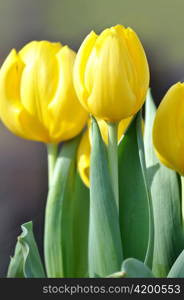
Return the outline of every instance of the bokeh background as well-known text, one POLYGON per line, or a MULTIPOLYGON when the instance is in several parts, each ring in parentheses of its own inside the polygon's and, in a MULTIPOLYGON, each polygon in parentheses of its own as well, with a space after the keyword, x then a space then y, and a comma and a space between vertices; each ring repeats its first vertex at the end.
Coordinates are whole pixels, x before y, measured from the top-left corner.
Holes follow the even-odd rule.
MULTIPOLYGON (((184 80, 184 0, 157 0, 151 1, 143 0, 46 0, 0 0, 0 65, 13 47, 19 50, 25 43, 33 40, 42 40, 59 41, 77 50, 85 36, 93 29, 98 33, 106 27, 112 26, 118 23, 132 27, 138 34, 145 48, 151 71, 151 84, 152 92, 156 102, 159 103, 167 89, 175 82, 184 80)), ((20 224, 33 219, 36 237, 41 253, 43 253, 42 245, 44 210, 47 192, 47 159, 45 145, 24 140, 14 136, 0 123, 0 277, 5 276, 10 257, 13 253, 17 235, 20 233, 20 224)))

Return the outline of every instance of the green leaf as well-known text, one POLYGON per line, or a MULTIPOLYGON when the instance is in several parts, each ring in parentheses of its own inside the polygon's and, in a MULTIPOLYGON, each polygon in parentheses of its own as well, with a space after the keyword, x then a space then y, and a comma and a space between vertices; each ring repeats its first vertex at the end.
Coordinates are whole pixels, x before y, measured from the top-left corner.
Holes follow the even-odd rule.
POLYGON ((150 269, 142 262, 136 259, 132 258, 128 258, 123 262, 122 267, 121 269, 123 273, 125 273, 124 277, 131 278, 152 278, 154 277, 150 269))
POLYGON ((144 150, 142 138, 142 123, 141 114, 139 113, 133 120, 125 134, 124 137, 119 145, 119 213, 121 234, 124 256, 125 258, 132 257, 139 259, 143 261, 146 259, 151 266, 153 246, 152 244, 153 234, 153 226, 150 211, 150 207, 151 201, 146 179, 146 171, 144 157, 144 150))
POLYGON ((49 277, 88 277, 88 240, 89 218, 89 189, 86 188, 82 182, 76 170, 76 151, 81 137, 79 136, 69 142, 65 142, 61 150, 56 163, 49 192, 46 212, 45 231, 45 256, 47 271, 49 277))
POLYGON ((67 193, 69 197, 66 197, 63 202, 62 213, 61 228, 62 226, 62 246, 64 266, 64 277, 88 277, 88 241, 89 219, 89 189, 86 188, 80 178, 74 165, 68 179, 70 183, 67 187, 68 191, 67 193))
POLYGON ((121 241, 117 209, 111 183, 111 178, 109 172, 106 148, 102 139, 96 120, 92 119, 92 146, 90 170, 90 218, 89 241, 89 271, 90 277, 104 277, 119 270, 122 262, 122 252, 121 241))
POLYGON ((171 267, 181 251, 182 251, 183 238, 181 217, 180 196, 180 192, 177 174, 160 163, 155 154, 152 142, 152 130, 156 109, 155 105, 149 92, 146 103, 145 133, 144 137, 146 160, 148 179, 151 192, 154 214, 155 235, 153 263, 153 273, 158 277, 166 277, 171 267))
POLYGON ((20 278, 44 278, 45 276, 44 270, 42 264, 33 233, 32 228, 32 222, 27 222, 29 223, 26 223, 21 226, 22 230, 22 233, 18 238, 17 244, 16 244, 14 256, 11 258, 10 265, 9 265, 7 277, 20 278))
POLYGON ((8 270, 7 277, 12 278, 25 278, 24 269, 24 260, 22 250, 22 246, 19 240, 18 238, 18 240, 15 249, 14 255, 15 256, 11 257, 9 267, 8 265, 8 270))
POLYGON ((73 252, 75 251, 73 241, 73 229, 72 231, 73 224, 71 216, 73 207, 72 201, 74 192, 76 168, 75 161, 76 163, 76 153, 80 138, 78 137, 64 143, 56 161, 53 177, 48 195, 45 220, 45 242, 44 247, 46 268, 48 277, 72 277, 73 274, 74 258, 73 252))
POLYGON ((184 278, 184 250, 183 250, 174 263, 167 277, 170 278, 184 278))
POLYGON ((73 231, 73 252, 74 258, 73 273, 73 277, 77 278, 88 277, 88 243, 89 221, 89 190, 83 183, 80 177, 76 171, 75 180, 75 188, 73 196, 73 212, 72 217, 73 231))

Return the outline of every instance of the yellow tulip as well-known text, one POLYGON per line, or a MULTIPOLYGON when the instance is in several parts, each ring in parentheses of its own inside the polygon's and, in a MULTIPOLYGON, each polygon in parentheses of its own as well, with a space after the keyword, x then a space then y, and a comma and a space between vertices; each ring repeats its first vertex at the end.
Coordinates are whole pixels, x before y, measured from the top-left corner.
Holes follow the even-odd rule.
POLYGON ((149 70, 147 61, 143 47, 135 32, 130 28, 125 28, 120 25, 105 30, 98 36, 92 31, 86 38, 79 49, 74 66, 74 84, 79 99, 81 103, 88 112, 100 119, 111 122, 117 122, 125 118, 132 116, 140 109, 144 102, 149 84, 149 70))
MULTIPOLYGON (((87 130, 84 133, 81 139, 81 140, 78 151, 77 160, 78 170, 81 177, 81 178, 86 186, 89 187, 90 183, 89 182, 90 159, 91 150, 90 133, 90 123, 89 121, 87 130)), ((129 125, 132 119, 132 117, 128 117, 130 118, 124 119, 119 123, 118 130, 118 141, 120 141, 125 131, 129 125)), ((102 137, 105 143, 108 144, 108 127, 106 122, 102 120, 98 120, 98 123, 102 137)))
POLYGON ((155 119, 153 129, 153 143, 158 157, 163 164, 172 169, 173 169, 184 176, 184 113, 184 83, 175 83, 168 91, 164 97, 158 108, 155 119))
POLYGON ((33 41, 24 46, 18 54, 14 48, 10 53, 4 63, 0 71, 0 115, 3 122, 13 133, 23 138, 50 143, 57 143, 61 141, 70 139, 79 133, 82 129, 88 117, 86 112, 80 104, 74 89, 72 76, 74 63, 76 54, 66 46, 63 46, 59 43, 53 43, 46 41, 33 41))

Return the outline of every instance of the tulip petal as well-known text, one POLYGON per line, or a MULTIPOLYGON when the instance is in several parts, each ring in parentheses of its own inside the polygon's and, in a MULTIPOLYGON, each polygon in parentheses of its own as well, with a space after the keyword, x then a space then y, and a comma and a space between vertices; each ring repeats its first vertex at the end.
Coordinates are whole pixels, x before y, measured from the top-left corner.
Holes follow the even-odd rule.
POLYGON ((157 111, 154 124, 153 133, 153 142, 157 152, 162 163, 166 164, 181 174, 184 174, 184 134, 183 136, 184 128, 184 121, 183 117, 184 105, 184 84, 178 83, 171 87, 165 96, 160 105, 157 111))
POLYGON ((149 86, 149 71, 147 59, 142 45, 138 37, 134 31, 130 28, 125 29, 125 38, 133 64, 134 64, 137 75, 136 74, 137 85, 136 89, 137 99, 137 106, 135 110, 135 114, 139 108, 144 102, 146 95, 147 90, 149 86))
POLYGON ((130 28, 126 29, 121 24, 113 27, 106 29, 98 36, 91 34, 87 37, 81 46, 77 55, 74 71, 74 76, 75 86, 79 99, 86 110, 97 118, 100 119, 111 122, 118 122, 135 114, 141 107, 144 101, 149 82, 149 73, 148 66, 143 47, 142 46, 136 35, 130 28))
POLYGON ((38 42, 34 41, 26 45, 19 53, 21 59, 25 65, 24 69, 22 73, 20 93, 22 103, 26 109, 31 115, 35 117, 47 127, 48 122, 49 123, 47 111, 46 107, 51 102, 56 90, 58 82, 59 73, 56 55, 61 48, 61 44, 57 43, 52 43, 45 41, 38 42))
POLYGON ((94 45, 97 38, 97 35, 92 31, 85 39, 82 44, 78 52, 75 63, 74 68, 74 83, 77 94, 83 106, 86 107, 87 103, 86 104, 86 99, 88 96, 88 94, 84 84, 84 80, 85 68, 90 54, 92 50, 94 45))
POLYGON ((77 97, 73 84, 72 72, 75 59, 75 53, 66 46, 58 52, 57 56, 57 60, 59 72, 59 78, 58 87, 52 102, 49 105, 49 117, 51 120, 54 119, 54 122, 50 122, 50 134, 56 141, 63 140, 67 140, 75 136, 81 131, 85 124, 88 118, 88 114, 81 105, 77 97))
POLYGON ((121 120, 118 126, 118 142, 120 142, 122 138, 125 133, 125 132, 130 124, 133 118, 132 115, 131 117, 124 119, 121 120))
POLYGON ((125 66, 125 61, 128 60, 126 48, 123 49, 120 44, 119 40, 115 34, 110 33, 103 42, 101 46, 100 52, 98 54, 98 47, 92 51, 96 51, 95 60, 93 63, 95 70, 96 68, 94 81, 93 88, 88 99, 88 106, 91 112, 98 117, 108 121, 118 121, 131 115, 134 105, 135 107, 136 98, 131 87, 131 83, 127 74, 127 69, 125 66))
POLYGON ((0 76, 0 91, 1 95, 0 100, 0 106, 1 118, 10 130, 19 135, 21 130, 20 129, 20 125, 18 119, 22 106, 20 103, 19 98, 20 100, 19 93, 19 88, 20 75, 22 71, 23 67, 23 64, 19 58, 15 50, 13 49, 10 53, 6 60, 1 69, 0 76))
POLYGON ((1 118, 5 125, 15 134, 21 137, 35 140, 39 140, 48 139, 47 133, 45 129, 36 119, 32 118, 29 114, 24 108, 20 100, 20 81, 22 72, 24 65, 20 58, 17 54, 15 50, 12 50, 3 65, 0 72, 0 91, 1 95, 0 102, 0 112, 1 118))

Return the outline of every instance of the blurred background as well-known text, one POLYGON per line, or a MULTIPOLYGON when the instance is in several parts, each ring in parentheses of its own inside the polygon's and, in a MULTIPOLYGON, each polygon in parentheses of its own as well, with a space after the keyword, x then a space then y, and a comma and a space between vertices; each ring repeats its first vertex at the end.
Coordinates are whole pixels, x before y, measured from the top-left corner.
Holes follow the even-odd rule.
MULTIPOLYGON (((112 26, 118 23, 132 27, 138 34, 144 46, 150 66, 151 74, 151 87, 155 101, 159 103, 167 89, 175 82, 184 80, 184 0, 156 0, 152 1, 142 0, 69 0, 0 0, 0 65, 13 47, 19 50, 25 43, 33 40, 42 40, 59 41, 77 50, 86 35, 93 29, 98 33, 106 27, 112 26)), ((45 146, 40 143, 36 143, 24 140, 14 136, 0 124, 0 277, 5 276, 10 258, 13 253, 17 236, 20 232, 20 224, 33 219, 36 237, 41 253, 43 253, 42 244, 44 210, 47 192, 47 159, 45 146)))

